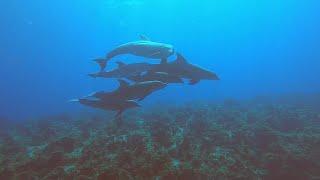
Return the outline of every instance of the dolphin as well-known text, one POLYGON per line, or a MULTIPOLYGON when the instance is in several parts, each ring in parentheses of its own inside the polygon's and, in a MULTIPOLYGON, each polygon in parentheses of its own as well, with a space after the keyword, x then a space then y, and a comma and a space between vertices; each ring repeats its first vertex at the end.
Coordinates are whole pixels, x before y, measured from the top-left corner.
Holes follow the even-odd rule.
POLYGON ((148 81, 135 83, 130 85, 127 81, 120 79, 118 81, 120 85, 119 84, 119 88, 112 92, 107 92, 101 91, 93 93, 89 96, 101 99, 112 99, 131 100, 136 100, 140 101, 152 93, 158 90, 165 88, 167 84, 160 81, 148 81))
POLYGON ((166 83, 183 83, 183 81, 179 76, 166 73, 167 72, 153 72, 147 71, 146 73, 142 73, 138 75, 129 77, 127 79, 137 82, 152 81, 157 80, 155 81, 160 81, 166 83))
POLYGON ((195 65, 188 62, 187 61, 180 53, 177 53, 177 57, 175 61, 166 63, 163 63, 159 64, 150 70, 152 72, 165 72, 172 75, 178 76, 182 78, 189 79, 189 85, 193 85, 197 83, 201 80, 219 80, 219 78, 215 73, 195 65))
POLYGON ((140 36, 141 40, 136 41, 123 44, 117 47, 108 53, 107 54, 105 58, 100 58, 93 60, 95 61, 99 64, 101 71, 104 71, 108 61, 112 59, 114 57, 119 55, 128 54, 144 57, 154 59, 161 59, 162 62, 166 62, 168 57, 174 54, 174 49, 172 45, 168 44, 150 41, 147 37, 143 36, 140 36))
POLYGON ((100 72, 92 74, 90 74, 88 75, 94 78, 100 77, 105 78, 127 78, 129 77, 138 75, 149 70, 156 65, 152 64, 146 63, 138 63, 126 64, 120 61, 119 61, 115 63, 119 64, 117 65, 119 66, 115 69, 107 72, 100 72))
POLYGON ((140 106, 136 101, 130 100, 117 100, 113 99, 107 100, 109 99, 100 100, 102 99, 88 98, 79 98, 81 99, 70 100, 73 102, 78 102, 83 105, 89 106, 91 107, 100 109, 105 110, 117 111, 116 117, 120 117, 121 115, 125 110, 137 107, 141 107, 140 106))

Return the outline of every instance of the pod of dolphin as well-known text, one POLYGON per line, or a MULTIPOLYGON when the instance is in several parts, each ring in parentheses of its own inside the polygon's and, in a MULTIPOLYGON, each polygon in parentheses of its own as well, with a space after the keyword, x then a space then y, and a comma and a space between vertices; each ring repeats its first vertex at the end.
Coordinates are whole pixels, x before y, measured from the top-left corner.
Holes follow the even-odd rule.
POLYGON ((117 111, 116 117, 119 118, 125 110, 136 107, 140 107, 138 101, 141 101, 154 92, 164 88, 171 83, 183 83, 186 78, 191 86, 202 80, 219 80, 218 76, 215 73, 190 63, 179 53, 175 51, 172 45, 150 41, 147 37, 141 35, 139 41, 130 42, 117 47, 108 53, 105 58, 94 59, 94 61, 98 63, 101 71, 88 75, 94 78, 113 78, 118 79, 119 87, 115 90, 111 92, 99 91, 82 98, 72 100, 80 103, 84 105, 105 110, 117 111), (160 64, 153 64, 144 62, 140 63, 125 64, 124 62, 116 62, 118 66, 114 69, 109 71, 104 71, 107 65, 115 56, 127 54, 148 58, 146 59, 160 59, 160 64), (175 54, 177 59, 169 63, 167 58, 175 54))

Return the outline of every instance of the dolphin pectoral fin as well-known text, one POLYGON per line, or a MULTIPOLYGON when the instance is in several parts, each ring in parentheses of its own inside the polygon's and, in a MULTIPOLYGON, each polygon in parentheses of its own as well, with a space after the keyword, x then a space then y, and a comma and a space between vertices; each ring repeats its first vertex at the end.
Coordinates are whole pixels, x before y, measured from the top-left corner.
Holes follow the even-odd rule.
POLYGON ((189 85, 193 85, 197 84, 200 80, 198 79, 192 79, 189 81, 189 85))
POLYGON ((141 40, 148 41, 150 41, 150 39, 146 36, 142 34, 139 35, 141 36, 139 36, 141 40))
POLYGON ((100 68, 101 73, 103 71, 104 71, 105 68, 107 64, 107 59, 100 58, 98 59, 94 59, 95 62, 99 64, 100 68))
POLYGON ((161 58, 161 64, 167 64, 168 61, 167 58, 161 58))

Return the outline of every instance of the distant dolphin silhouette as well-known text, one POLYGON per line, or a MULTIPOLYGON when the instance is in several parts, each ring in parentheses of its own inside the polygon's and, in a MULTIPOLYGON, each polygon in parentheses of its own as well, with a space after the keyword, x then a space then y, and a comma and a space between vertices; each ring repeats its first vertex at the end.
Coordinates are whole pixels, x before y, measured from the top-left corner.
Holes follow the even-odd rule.
POLYGON ((143 63, 138 63, 126 64, 122 62, 119 61, 117 62, 118 66, 117 68, 110 71, 106 72, 105 71, 92 74, 90 74, 88 75, 94 78, 98 77, 105 78, 128 78, 134 76, 136 76, 151 69, 151 68, 155 66, 155 64, 143 63))
POLYGON ((168 57, 174 54, 174 49, 172 45, 161 43, 151 41, 147 38, 144 36, 140 36, 141 40, 127 43, 119 46, 108 53, 105 58, 101 58, 93 60, 95 61, 99 64, 101 72, 102 71, 104 71, 108 61, 114 57, 120 55, 125 54, 129 54, 148 58, 155 59, 161 59, 162 62, 166 62, 168 57))
POLYGON ((219 80, 219 78, 215 73, 195 65, 187 62, 187 60, 179 53, 177 53, 177 57, 175 61, 166 63, 163 63, 159 64, 150 70, 152 72, 165 72, 172 75, 179 76, 179 77, 189 79, 189 85, 193 85, 197 83, 201 80, 219 80))

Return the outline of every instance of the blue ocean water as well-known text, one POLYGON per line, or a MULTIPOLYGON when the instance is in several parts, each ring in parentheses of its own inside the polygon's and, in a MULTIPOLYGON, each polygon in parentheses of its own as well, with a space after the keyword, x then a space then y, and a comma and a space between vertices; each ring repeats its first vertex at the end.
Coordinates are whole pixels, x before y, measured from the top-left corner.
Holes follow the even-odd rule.
MULTIPOLYGON (((140 34, 146 35, 152 40, 171 44, 191 62, 211 70, 219 75, 221 81, 203 81, 194 86, 184 85, 171 85, 164 90, 157 92, 148 98, 143 103, 155 103, 162 102, 170 104, 196 100, 207 99, 217 100, 227 98, 243 99, 263 95, 271 95, 305 93, 317 93, 320 89, 319 77, 320 71, 320 44, 319 1, 311 1, 294 0, 290 1, 278 0, 242 0, 227 0, 223 1, 207 0, 200 1, 184 0, 115 0, 47 1, 35 0, 31 1, 11 0, 9 1, 0 1, 0 99, 0 116, 12 119, 22 119, 55 113, 76 111, 88 108, 68 103, 69 99, 80 97, 101 89, 110 90, 116 88, 117 84, 115 80, 96 79, 89 78, 86 74, 98 71, 98 67, 92 62, 93 58, 103 56, 114 47, 125 42, 137 40, 140 34)), ((130 56, 116 58, 127 62, 148 60, 130 56)))

